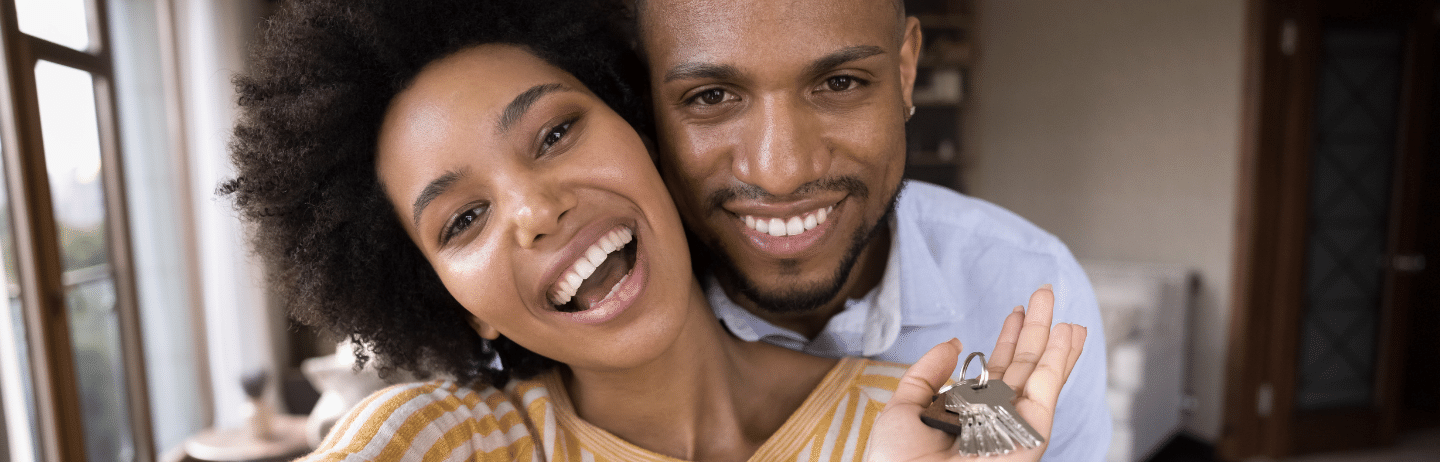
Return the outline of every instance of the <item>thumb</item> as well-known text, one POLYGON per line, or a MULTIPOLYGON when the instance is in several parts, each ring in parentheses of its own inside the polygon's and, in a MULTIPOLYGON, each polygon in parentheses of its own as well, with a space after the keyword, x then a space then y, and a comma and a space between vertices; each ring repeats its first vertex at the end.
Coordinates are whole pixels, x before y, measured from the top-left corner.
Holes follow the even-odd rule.
POLYGON ((957 339, 951 339, 932 348, 907 370, 902 377, 886 408, 908 404, 923 408, 929 405, 932 397, 949 378, 953 372, 962 348, 961 342, 957 339))

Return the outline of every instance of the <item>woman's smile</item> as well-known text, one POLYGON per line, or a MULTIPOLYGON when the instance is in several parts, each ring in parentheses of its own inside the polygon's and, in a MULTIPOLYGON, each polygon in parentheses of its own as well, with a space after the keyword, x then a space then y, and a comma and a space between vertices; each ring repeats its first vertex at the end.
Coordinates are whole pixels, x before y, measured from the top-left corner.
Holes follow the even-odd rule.
POLYGON ((621 226, 605 233, 600 239, 585 249, 580 257, 563 273, 550 290, 550 301, 561 311, 570 312, 583 311, 608 296, 628 275, 634 264, 634 232, 628 227, 621 226), (607 288, 602 297, 596 298, 607 288), (582 295, 577 299, 576 294, 582 295))

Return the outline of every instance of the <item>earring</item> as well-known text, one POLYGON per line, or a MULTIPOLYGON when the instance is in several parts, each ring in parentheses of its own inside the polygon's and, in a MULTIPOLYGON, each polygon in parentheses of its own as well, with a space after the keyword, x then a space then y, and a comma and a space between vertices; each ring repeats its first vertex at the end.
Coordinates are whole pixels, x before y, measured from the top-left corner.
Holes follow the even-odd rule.
POLYGON ((916 112, 916 106, 911 105, 908 109, 908 112, 906 117, 906 121, 910 120, 915 114, 916 112))

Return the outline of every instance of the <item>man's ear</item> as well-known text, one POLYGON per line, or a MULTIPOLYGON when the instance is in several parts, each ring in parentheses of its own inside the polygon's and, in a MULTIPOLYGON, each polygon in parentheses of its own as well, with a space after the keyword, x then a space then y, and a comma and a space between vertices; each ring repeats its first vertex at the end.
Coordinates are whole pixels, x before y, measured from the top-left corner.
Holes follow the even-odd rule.
POLYGON ((474 330, 483 338, 487 340, 496 340, 500 335, 500 333, 492 327, 472 314, 468 313, 465 316, 467 321, 474 330))
POLYGON ((920 22, 916 16, 906 17, 903 40, 899 54, 900 60, 901 87, 904 106, 907 110, 914 105, 912 95, 914 85, 916 77, 919 57, 922 47, 922 34, 920 22))

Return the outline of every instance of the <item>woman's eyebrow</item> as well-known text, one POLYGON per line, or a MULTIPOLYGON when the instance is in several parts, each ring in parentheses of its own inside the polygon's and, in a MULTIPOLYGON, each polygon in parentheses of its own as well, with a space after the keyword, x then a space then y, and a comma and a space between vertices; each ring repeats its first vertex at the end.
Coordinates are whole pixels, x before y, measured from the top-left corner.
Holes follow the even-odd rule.
POLYGON ((415 199, 412 208, 412 221, 415 228, 418 229, 421 215, 424 208, 428 206, 432 201, 441 195, 452 185, 459 180, 465 175, 465 171, 448 171, 430 182, 415 199))
POLYGON ((568 91, 572 89, 567 86, 559 83, 547 83, 534 86, 518 95, 505 107, 497 126, 497 132, 502 135, 509 131, 515 122, 519 120, 530 107, 544 95, 559 91, 568 91))

